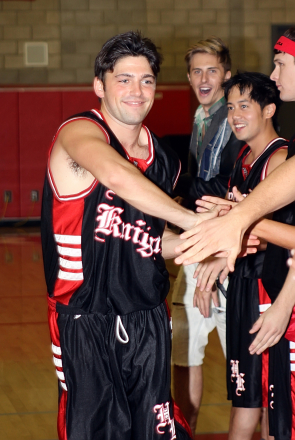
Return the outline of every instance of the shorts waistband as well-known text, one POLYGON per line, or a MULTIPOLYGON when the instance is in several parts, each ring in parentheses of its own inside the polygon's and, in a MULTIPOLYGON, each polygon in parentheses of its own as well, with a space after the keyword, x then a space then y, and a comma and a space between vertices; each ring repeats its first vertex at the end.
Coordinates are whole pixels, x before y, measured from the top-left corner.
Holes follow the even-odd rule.
POLYGON ((85 315, 90 314, 79 308, 72 307, 64 305, 60 303, 56 302, 56 312, 61 314, 70 315, 85 315))

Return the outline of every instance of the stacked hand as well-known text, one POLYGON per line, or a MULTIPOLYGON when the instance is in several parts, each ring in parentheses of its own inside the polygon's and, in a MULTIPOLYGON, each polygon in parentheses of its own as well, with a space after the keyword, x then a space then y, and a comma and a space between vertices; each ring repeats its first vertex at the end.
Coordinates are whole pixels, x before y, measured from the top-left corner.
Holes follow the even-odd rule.
POLYGON ((194 274, 195 279, 197 276, 197 286, 195 292, 193 301, 193 305, 198 307, 201 314, 205 317, 209 317, 210 309, 211 297, 216 308, 219 306, 218 294, 216 289, 215 282, 219 274, 221 274, 219 278, 221 283, 223 283, 228 273, 228 270, 225 258, 220 258, 210 257, 201 263, 200 262, 194 274))
MULTIPOLYGON (((234 271, 234 264, 237 257, 241 252, 243 241, 242 241, 245 231, 243 228, 239 215, 235 215, 236 207, 237 203, 223 199, 205 196, 198 203, 199 209, 207 211, 199 214, 203 216, 210 213, 215 215, 208 220, 208 218, 203 217, 204 221, 199 222, 195 227, 183 233, 180 237, 185 241, 174 250, 178 253, 183 253, 175 259, 175 264, 182 264, 186 265, 199 262, 212 255, 220 257, 227 257, 227 264, 230 271, 234 271)), ((257 246, 259 242, 255 236, 251 236, 246 240, 248 248, 257 246)), ((233 191, 234 199, 239 201, 245 199, 234 187, 233 191)), ((256 252, 256 248, 248 252, 256 252)))

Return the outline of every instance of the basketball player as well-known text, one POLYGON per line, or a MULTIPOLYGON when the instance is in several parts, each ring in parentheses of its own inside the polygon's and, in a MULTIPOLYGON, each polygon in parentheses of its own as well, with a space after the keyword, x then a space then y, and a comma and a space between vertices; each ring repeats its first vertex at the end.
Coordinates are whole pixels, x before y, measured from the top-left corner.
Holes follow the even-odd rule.
MULTIPOLYGON (((237 253, 240 246, 242 235, 249 226, 264 215, 275 209, 280 209, 274 215, 275 223, 265 219, 260 221, 253 229, 253 233, 274 244, 268 245, 262 278, 263 283, 274 304, 261 316, 253 327, 251 333, 259 331, 249 349, 251 354, 260 353, 268 347, 275 346, 270 351, 270 379, 269 398, 270 432, 278 440, 289 440, 295 438, 295 408, 293 396, 295 387, 293 359, 295 336, 294 315, 290 318, 295 301, 295 293, 288 286, 280 292, 287 274, 285 262, 287 258, 287 249, 294 248, 295 235, 294 231, 295 215, 294 169, 295 165, 294 148, 294 136, 289 143, 288 160, 276 170, 243 201, 230 212, 226 221, 206 223, 203 227, 194 229, 199 235, 176 249, 180 251, 197 242, 191 249, 192 253, 199 252, 197 257, 176 259, 180 263, 186 259, 186 263, 202 259, 211 253, 226 250, 228 257, 228 266, 232 270, 237 253), (288 326, 285 338, 281 337, 288 326), (207 247, 206 242, 211 243, 207 247), (201 233, 203 238, 199 239, 201 233)), ((275 68, 271 76, 279 89, 281 99, 288 101, 295 101, 295 28, 290 28, 276 43, 274 60, 275 68)), ((286 282, 290 283, 290 276, 286 282)))
MULTIPOLYGON (((253 255, 248 255, 237 260, 235 270, 230 278, 227 294, 227 379, 228 397, 232 402, 231 420, 229 434, 229 440, 251 440, 260 418, 262 405, 267 407, 267 387, 264 403, 262 399, 262 361, 261 356, 251 356, 247 350, 253 338, 248 331, 259 317, 259 310, 267 306, 270 302, 261 284, 262 269, 265 251, 260 251, 253 255)), ((263 179, 285 160, 287 152, 287 140, 278 137, 272 123, 279 101, 279 93, 274 83, 265 75, 258 73, 246 72, 237 74, 224 84, 228 110, 228 120, 237 138, 243 140, 248 144, 242 149, 230 178, 229 192, 231 196, 233 185, 237 187, 242 194, 248 194, 263 179)), ((217 273, 226 266, 226 259, 217 258, 216 263, 219 268, 217 273), (223 266, 220 265, 224 259, 223 266)))
POLYGON ((170 394, 170 327, 165 300, 170 285, 163 258, 170 258, 176 255, 174 249, 180 241, 176 235, 165 229, 165 219, 187 230, 194 226, 200 217, 178 205, 169 196, 179 175, 179 161, 172 152, 161 147, 157 139, 142 123, 153 104, 157 76, 160 67, 161 57, 152 41, 142 37, 140 33, 128 32, 112 38, 105 43, 95 61, 94 91, 101 101, 101 111, 94 110, 73 116, 59 128, 50 149, 44 189, 42 212, 42 240, 49 309, 49 323, 55 364, 59 382, 58 436, 60 440, 128 439, 159 440, 186 439, 190 438, 188 425, 172 402, 170 394))

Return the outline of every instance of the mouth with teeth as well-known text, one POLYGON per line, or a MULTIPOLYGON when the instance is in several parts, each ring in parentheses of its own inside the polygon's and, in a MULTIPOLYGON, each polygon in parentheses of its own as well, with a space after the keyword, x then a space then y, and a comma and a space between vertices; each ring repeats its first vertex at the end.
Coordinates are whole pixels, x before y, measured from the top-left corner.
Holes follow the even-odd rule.
POLYGON ((242 129, 246 127, 246 124, 244 123, 237 123, 239 124, 234 124, 235 130, 236 132, 240 132, 242 129))
POLYGON ((201 96, 204 97, 208 96, 212 89, 209 87, 200 87, 199 90, 201 96))

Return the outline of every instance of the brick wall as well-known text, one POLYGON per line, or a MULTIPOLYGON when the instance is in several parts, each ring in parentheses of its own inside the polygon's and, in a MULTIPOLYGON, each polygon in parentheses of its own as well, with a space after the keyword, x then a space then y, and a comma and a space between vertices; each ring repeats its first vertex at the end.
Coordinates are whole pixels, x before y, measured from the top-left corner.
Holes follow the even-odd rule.
POLYGON ((93 75, 93 65, 96 54, 105 40, 117 33, 132 29, 139 29, 161 46, 165 59, 159 79, 162 82, 178 82, 187 81, 183 57, 188 47, 201 38, 205 38, 213 34, 221 37, 229 44, 232 54, 234 72, 237 68, 262 71, 269 74, 272 65, 271 54, 271 24, 295 23, 295 0, 58 0, 0 1, 0 84, 60 84, 91 83, 93 75), (45 68, 29 68, 24 66, 24 42, 43 41, 48 42, 49 52, 49 65, 45 68))

